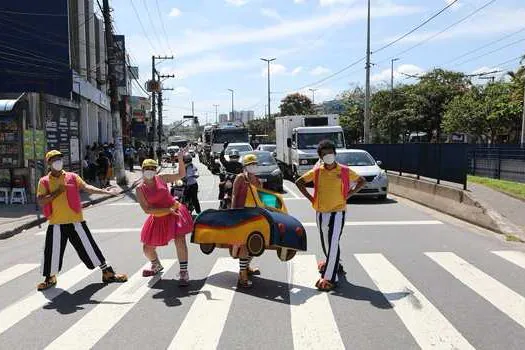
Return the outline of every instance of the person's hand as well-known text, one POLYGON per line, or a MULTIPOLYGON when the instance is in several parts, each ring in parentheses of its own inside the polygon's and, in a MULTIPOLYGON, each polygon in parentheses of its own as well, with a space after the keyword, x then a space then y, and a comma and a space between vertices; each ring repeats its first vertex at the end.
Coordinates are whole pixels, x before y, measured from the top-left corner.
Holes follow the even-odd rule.
POLYGON ((60 184, 58 188, 54 193, 55 196, 57 196, 65 192, 66 190, 66 186, 64 184, 60 184))
POLYGON ((111 188, 106 188, 105 190, 108 194, 113 196, 117 196, 119 195, 119 191, 118 189, 114 187, 109 187, 111 188))

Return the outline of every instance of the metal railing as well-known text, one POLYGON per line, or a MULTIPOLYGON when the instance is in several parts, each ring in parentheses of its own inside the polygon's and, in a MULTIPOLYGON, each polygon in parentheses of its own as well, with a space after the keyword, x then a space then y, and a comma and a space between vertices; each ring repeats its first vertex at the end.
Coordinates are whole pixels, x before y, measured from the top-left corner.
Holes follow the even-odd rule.
POLYGON ((498 145, 490 147, 482 146, 469 147, 468 156, 468 161, 469 173, 473 175, 505 180, 521 182, 525 183, 525 149, 521 148, 517 145, 498 145))

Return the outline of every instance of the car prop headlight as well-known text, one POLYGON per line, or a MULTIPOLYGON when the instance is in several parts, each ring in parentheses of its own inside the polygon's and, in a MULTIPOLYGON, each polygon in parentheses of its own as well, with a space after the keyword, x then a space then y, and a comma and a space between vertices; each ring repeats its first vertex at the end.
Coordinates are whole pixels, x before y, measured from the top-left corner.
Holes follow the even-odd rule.
POLYGON ((276 170, 272 171, 271 175, 274 176, 279 176, 281 174, 281 170, 279 169, 274 169, 276 170))
POLYGON ((306 159, 300 159, 299 161, 300 165, 306 165, 308 164, 308 160, 306 159))
POLYGON ((382 170, 377 176, 377 178, 376 176, 377 180, 379 180, 383 179, 387 177, 386 171, 382 170))

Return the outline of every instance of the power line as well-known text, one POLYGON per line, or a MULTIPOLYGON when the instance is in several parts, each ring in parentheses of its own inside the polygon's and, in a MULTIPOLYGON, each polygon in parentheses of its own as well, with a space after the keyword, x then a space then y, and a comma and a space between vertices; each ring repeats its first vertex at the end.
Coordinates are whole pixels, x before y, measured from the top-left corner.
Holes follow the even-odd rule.
POLYGON ((304 89, 304 88, 317 86, 317 85, 330 79, 353 67, 365 60, 365 57, 363 57, 358 60, 348 65, 324 78, 309 84, 307 84, 295 90, 295 91, 304 89))
POLYGON ((148 5, 147 6, 146 0, 142 0, 143 6, 145 7, 147 15, 148 18, 152 28, 153 28, 153 31, 154 35, 160 46, 159 46, 162 50, 162 42, 159 38, 157 31, 151 16, 148 5))
POLYGON ((59 17, 67 17, 68 15, 69 14, 65 14, 45 13, 37 13, 25 12, 21 12, 6 10, 0 10, 0 13, 4 13, 14 15, 20 15, 39 16, 59 17))
POLYGON ((383 63, 390 60, 393 57, 398 57, 422 45, 431 40, 444 33, 450 29, 460 24, 476 14, 492 4, 497 0, 491 0, 486 3, 480 7, 471 12, 467 15, 463 17, 459 20, 453 23, 437 33, 427 38, 408 48, 385 60, 380 61, 379 63, 383 63))
POLYGON ((135 6, 133 0, 130 0, 133 10, 137 18, 142 29, 144 35, 148 41, 150 45, 153 50, 157 51, 151 40, 147 34, 147 33, 141 19, 135 6))
POLYGON ((156 3, 157 11, 161 24, 162 29, 164 33, 165 39, 171 54, 174 55, 170 44, 168 39, 168 35, 165 26, 164 21, 162 17, 158 0, 156 0, 156 3))
POLYGON ((463 61, 455 65, 460 66, 466 63, 473 61, 491 54, 494 53, 498 52, 505 48, 512 46, 525 41, 525 38, 521 38, 523 39, 520 39, 500 47, 494 50, 490 51, 486 53, 463 61))
POLYGON ((430 17, 426 20, 403 35, 387 44, 372 52, 374 54, 383 50, 395 44, 405 38, 419 29, 437 17, 455 4, 455 3, 460 0, 454 0, 449 4, 430 17))

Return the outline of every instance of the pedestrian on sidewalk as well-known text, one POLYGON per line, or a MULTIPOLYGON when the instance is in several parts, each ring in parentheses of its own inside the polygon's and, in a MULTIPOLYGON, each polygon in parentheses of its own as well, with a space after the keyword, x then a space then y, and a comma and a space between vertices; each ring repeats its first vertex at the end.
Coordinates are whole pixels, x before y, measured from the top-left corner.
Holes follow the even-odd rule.
POLYGON ((156 251, 156 247, 168 245, 171 240, 175 240, 175 244, 180 267, 179 285, 184 286, 189 285, 188 262, 188 250, 185 237, 191 229, 187 232, 177 232, 178 221, 183 219, 181 204, 172 197, 168 188, 168 183, 178 181, 186 176, 183 158, 183 152, 180 152, 178 158, 179 170, 179 174, 165 174, 157 175, 158 162, 152 159, 145 159, 142 165, 143 177, 143 182, 137 189, 137 198, 144 212, 149 215, 143 226, 141 233, 141 240, 143 244, 143 251, 145 256, 151 263, 151 268, 143 271, 143 276, 146 277, 155 275, 161 272, 163 268, 156 251))
POLYGON ((118 195, 117 190, 104 190, 87 184, 75 173, 63 171, 63 156, 58 150, 52 150, 46 154, 46 160, 51 169, 49 174, 40 179, 37 191, 37 200, 49 222, 44 247, 44 256, 42 266, 42 273, 45 278, 44 282, 38 284, 37 290, 42 291, 57 285, 57 274, 61 270, 65 248, 69 240, 88 269, 93 269, 98 265, 102 271, 102 279, 103 283, 122 282, 127 282, 127 276, 122 274, 116 274, 105 258, 90 232, 83 216, 80 195, 80 189, 92 194, 118 195))
MULTIPOLYGON (((254 186, 258 188, 262 188, 262 184, 255 174, 258 162, 255 154, 248 154, 243 157, 243 163, 244 171, 240 174, 238 174, 233 185, 231 209, 238 209, 245 208, 247 200, 250 195, 252 203, 256 203, 253 192, 251 190, 250 186, 254 186)), ((252 287, 252 281, 248 278, 253 275, 259 275, 260 273, 259 269, 250 267, 252 257, 249 256, 247 248, 244 246, 233 246, 232 251, 232 257, 239 258, 239 266, 240 268, 238 284, 241 288, 248 288, 252 287)))
POLYGON ((188 202, 192 204, 197 214, 201 214, 201 208, 200 203, 198 197, 198 184, 197 179, 199 175, 197 167, 192 163, 193 158, 190 153, 185 153, 183 158, 184 160, 186 171, 186 178, 185 176, 186 183, 186 190, 185 196, 188 202))
POLYGON ((321 243, 326 260, 319 263, 319 270, 321 277, 315 285, 319 290, 330 291, 335 287, 338 280, 339 262, 340 256, 339 241, 344 227, 347 201, 350 196, 358 191, 366 184, 366 180, 358 175, 346 166, 339 164, 335 161, 336 150, 335 145, 332 141, 326 140, 319 143, 317 151, 322 163, 306 173, 296 181, 296 185, 303 195, 311 202, 316 214, 316 221, 320 235, 321 243), (314 182, 314 193, 312 197, 306 188, 306 184, 314 182))
POLYGON ((97 173, 97 177, 99 182, 99 186, 103 188, 105 188, 109 185, 108 174, 110 165, 110 161, 109 160, 106 156, 104 152, 99 152, 98 157, 96 161, 97 173))

